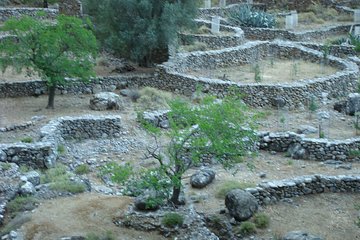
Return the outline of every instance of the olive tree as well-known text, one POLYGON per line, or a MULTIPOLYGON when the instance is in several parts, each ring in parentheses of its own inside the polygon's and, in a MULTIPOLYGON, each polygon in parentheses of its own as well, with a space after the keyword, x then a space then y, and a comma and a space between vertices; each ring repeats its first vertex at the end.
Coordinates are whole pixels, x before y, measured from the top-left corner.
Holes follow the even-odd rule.
POLYGON ((234 96, 230 96, 220 100, 210 97, 205 98, 199 106, 194 107, 186 101, 177 100, 170 103, 171 110, 168 114, 170 129, 164 132, 160 130, 144 120, 142 120, 143 125, 155 138, 155 146, 148 149, 148 156, 156 159, 159 164, 159 172, 165 173, 172 187, 172 192, 169 201, 176 205, 182 202, 178 200, 181 192, 181 180, 184 173, 193 164, 201 161, 204 155, 210 156, 218 162, 222 164, 225 169, 231 169, 235 163, 242 161, 243 157, 254 152, 256 148, 255 144, 257 136, 253 128, 254 119, 256 115, 250 113, 243 102, 238 98, 234 96), (159 139, 161 134, 166 134, 170 140, 168 144, 160 144, 159 139))
POLYGON ((0 67, 3 72, 10 66, 14 67, 19 72, 25 69, 38 73, 47 84, 49 96, 47 108, 54 108, 55 91, 57 86, 69 83, 66 78, 77 78, 85 81, 96 74, 94 72, 95 59, 97 51, 97 44, 96 39, 91 30, 86 27, 89 23, 77 18, 68 16, 60 15, 57 18, 55 23, 26 16, 19 19, 14 18, 6 21, 1 30, 10 34, 11 36, 1 40, 0 45, 0 67))

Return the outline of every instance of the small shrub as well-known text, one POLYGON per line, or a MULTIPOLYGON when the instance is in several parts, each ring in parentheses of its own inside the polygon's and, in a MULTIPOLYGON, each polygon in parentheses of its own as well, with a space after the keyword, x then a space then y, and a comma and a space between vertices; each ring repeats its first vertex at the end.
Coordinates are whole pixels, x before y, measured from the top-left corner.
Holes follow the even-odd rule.
POLYGON ((294 163, 294 161, 292 160, 288 160, 287 163, 287 165, 292 166, 294 163))
POLYGON ((20 141, 24 143, 32 143, 33 142, 33 138, 29 137, 25 137, 20 140, 20 141))
POLYGON ((355 223, 360 229, 360 217, 357 217, 356 221, 355 222, 355 223))
POLYGON ((140 90, 141 97, 138 100, 138 108, 143 111, 150 110, 165 109, 169 109, 169 107, 168 102, 172 99, 172 95, 170 93, 158 90, 154 88, 146 87, 140 90))
POLYGON ((272 28, 276 25, 276 20, 274 16, 270 14, 264 12, 253 8, 249 5, 242 5, 237 9, 229 12, 229 21, 240 26, 247 27, 272 28))
POLYGON ((76 175, 77 174, 80 175, 86 174, 90 172, 90 169, 88 165, 86 164, 80 164, 82 165, 77 166, 74 171, 76 175))
POLYGON ((99 236, 99 235, 94 233, 90 233, 86 235, 85 240, 114 240, 116 239, 114 235, 111 231, 106 231, 108 232, 104 233, 99 236))
POLYGON ((269 226, 270 220, 270 219, 266 214, 262 213, 258 213, 254 215, 254 222, 257 228, 262 228, 260 229, 267 228, 269 226))
POLYGON ((239 229, 240 233, 244 234, 245 235, 251 234, 256 232, 256 227, 254 223, 247 221, 243 221, 245 222, 242 222, 239 229))
POLYGON ((30 168, 28 166, 24 165, 20 165, 19 167, 19 171, 22 173, 25 173, 30 171, 30 168))
POLYGON ((206 26, 207 25, 203 25, 199 27, 196 32, 198 34, 209 34, 211 33, 211 29, 206 26))
POLYGON ((162 223, 163 225, 167 227, 171 227, 172 228, 176 226, 181 226, 183 224, 184 218, 183 216, 177 213, 167 213, 163 216, 162 223))
POLYGON ((28 211, 34 209, 36 205, 38 202, 35 198, 28 196, 17 196, 17 197, 9 202, 6 206, 7 211, 10 215, 11 217, 15 217, 17 213, 24 211, 28 211))
POLYGON ((57 151, 60 155, 64 154, 66 150, 64 145, 58 145, 57 147, 57 151))
POLYGON ((84 192, 86 189, 84 184, 78 182, 74 182, 69 180, 65 181, 62 181, 50 183, 49 187, 53 190, 63 192, 67 192, 75 194, 84 192))
POLYGON ((100 169, 100 173, 101 175, 105 175, 110 174, 111 176, 111 180, 116 183, 122 184, 128 180, 130 176, 134 173, 133 170, 132 166, 128 163, 127 163, 124 165, 120 165, 114 162, 112 162, 107 164, 100 169))
POLYGON ((180 51, 185 52, 201 51, 205 51, 208 50, 208 45, 206 43, 202 42, 195 41, 194 43, 187 45, 182 46, 180 50, 180 51))
POLYGON ((253 183, 246 182, 232 181, 225 181, 218 189, 218 190, 215 195, 218 198, 225 198, 226 194, 230 191, 234 189, 242 189, 251 188, 257 186, 253 183))
POLYGON ((6 171, 10 169, 11 168, 11 164, 7 162, 2 162, 1 161, 0 166, 3 171, 6 171))
POLYGON ((260 68, 259 64, 256 64, 254 67, 254 75, 255 73, 254 78, 255 82, 261 82, 262 80, 260 68))
POLYGON ((348 155, 351 157, 360 157, 360 150, 356 149, 350 149, 348 155))

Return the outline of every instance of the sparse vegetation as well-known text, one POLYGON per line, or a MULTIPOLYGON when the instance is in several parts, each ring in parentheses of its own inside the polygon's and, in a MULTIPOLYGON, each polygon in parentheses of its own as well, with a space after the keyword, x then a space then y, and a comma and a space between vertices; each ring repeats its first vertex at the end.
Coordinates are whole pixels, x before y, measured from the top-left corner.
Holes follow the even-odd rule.
POLYGON ((174 228, 172 227, 180 226, 182 225, 184 221, 184 217, 180 214, 176 213, 167 213, 163 216, 162 220, 162 224, 167 227, 174 228))
POLYGON ((249 182, 243 182, 231 180, 232 181, 225 181, 219 186, 217 191, 215 195, 218 198, 224 199, 227 193, 232 190, 235 189, 242 189, 251 188, 256 186, 256 184, 249 182))
POLYGON ((21 142, 26 143, 33 143, 33 138, 31 137, 25 137, 21 139, 21 142))
POLYGON ((11 164, 7 162, 0 162, 0 168, 4 171, 6 171, 10 169, 11 168, 11 164))
POLYGON ((112 181, 116 183, 122 184, 126 182, 134 172, 133 171, 133 167, 128 163, 127 163, 124 165, 117 164, 116 162, 113 162, 109 163, 100 168, 100 173, 101 175, 105 175, 110 174, 111 178, 112 181))
POLYGON ((240 26, 247 27, 269 28, 273 28, 276 24, 276 20, 274 16, 268 13, 266 13, 260 10, 258 10, 249 5, 244 4, 246 5, 239 5, 241 6, 237 9, 230 12, 228 17, 230 21, 231 22, 240 26))
POLYGON ((248 235, 256 232, 256 228, 255 224, 249 221, 245 221, 240 224, 239 231, 241 234, 248 235))
POLYGON ((64 145, 61 144, 57 146, 57 151, 60 155, 64 154, 66 150, 64 145))
POLYGON ((86 174, 90 172, 90 169, 88 165, 86 164, 80 164, 82 165, 78 165, 75 169, 75 171, 74 169, 75 174, 82 175, 86 174))
POLYGON ((34 198, 30 196, 17 196, 6 205, 6 209, 8 213, 12 217, 14 217, 20 212, 32 210, 35 208, 38 203, 38 201, 34 198))
POLYGON ((90 233, 86 235, 85 240, 114 240, 116 239, 114 235, 111 231, 106 231, 108 232, 99 235, 99 234, 94 233, 90 233))
POLYGON ((263 213, 256 213, 254 216, 254 222, 257 228, 262 228, 260 229, 267 228, 269 226, 270 220, 269 216, 263 213))

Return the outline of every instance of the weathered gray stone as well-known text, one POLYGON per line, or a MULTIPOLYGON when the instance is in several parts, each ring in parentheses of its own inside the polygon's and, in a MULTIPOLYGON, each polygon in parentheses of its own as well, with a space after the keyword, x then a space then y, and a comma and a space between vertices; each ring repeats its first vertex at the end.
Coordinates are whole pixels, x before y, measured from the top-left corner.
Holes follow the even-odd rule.
POLYGON ((34 185, 30 182, 25 182, 25 184, 24 184, 20 187, 19 191, 21 195, 31 195, 35 193, 35 189, 34 185))
POLYGON ((244 221, 252 217, 254 213, 258 210, 258 203, 255 197, 249 193, 243 190, 239 189, 235 189, 233 190, 232 190, 228 193, 227 194, 225 198, 225 204, 228 210, 230 215, 234 217, 236 221, 244 221))
POLYGON ((28 179, 26 180, 30 182, 35 186, 36 186, 40 184, 40 174, 36 171, 29 171, 31 172, 27 172, 25 175, 25 177, 28 179))
POLYGON ((297 133, 300 134, 308 134, 317 133, 318 129, 317 131, 317 128, 307 125, 302 125, 297 129, 297 133))
POLYGON ((1 150, 0 151, 0 162, 5 162, 7 158, 7 156, 5 152, 1 150))
POLYGON ((356 112, 360 112, 360 94, 358 93, 350 93, 347 100, 347 111, 346 111, 348 115, 354 116, 356 112))
POLYGON ((123 110, 124 108, 124 103, 120 97, 120 96, 114 93, 110 92, 103 92, 101 93, 95 94, 93 98, 90 99, 90 108, 93 110, 101 111, 106 110, 123 110))
POLYGON ((215 178, 215 171, 214 171, 210 169, 203 169, 198 171, 190 177, 190 182, 193 188, 203 188, 205 187, 212 182, 215 178))
POLYGON ((294 231, 287 233, 283 238, 283 240, 324 240, 323 238, 313 235, 303 231, 294 231))
POLYGON ((306 150, 300 145, 302 144, 294 144, 290 146, 287 152, 293 159, 306 159, 308 158, 308 154, 306 150))

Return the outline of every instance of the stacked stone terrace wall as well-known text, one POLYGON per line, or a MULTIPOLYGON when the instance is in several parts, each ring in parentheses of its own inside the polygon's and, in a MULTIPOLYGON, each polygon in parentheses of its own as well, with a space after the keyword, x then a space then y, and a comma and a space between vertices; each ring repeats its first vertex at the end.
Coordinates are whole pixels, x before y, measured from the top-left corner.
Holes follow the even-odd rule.
POLYGON ((87 139, 106 138, 119 137, 123 129, 121 122, 121 118, 118 116, 97 116, 87 115, 89 116, 75 117, 64 117, 51 121, 41 129, 40 133, 41 137, 39 141, 33 144, 18 143, 14 144, 0 144, 0 162, 11 162, 36 168, 46 168, 54 166, 57 155, 57 147, 65 141, 74 139, 78 140, 87 139))
POLYGON ((24 16, 39 17, 39 12, 44 12, 45 16, 40 17, 43 18, 47 18, 54 19, 58 15, 58 11, 57 9, 39 8, 0 8, 0 21, 3 22, 7 20, 12 17, 20 18, 20 17, 24 16))
MULTIPOLYGON (((219 35, 209 34, 193 34, 183 33, 179 34, 180 40, 183 44, 190 41, 196 41, 206 43, 208 47, 212 49, 232 47, 237 46, 243 44, 245 40, 244 33, 241 28, 233 27, 224 25, 220 25, 220 32, 227 32, 231 34, 224 34, 220 33, 219 35)), ((196 20, 196 22, 199 27, 203 25, 208 26, 206 27, 211 28, 211 22, 204 20, 196 20)))
POLYGON ((274 181, 258 184, 258 187, 249 189, 251 188, 245 189, 250 193, 258 200, 259 204, 264 205, 272 204, 277 202, 283 199, 295 197, 312 194, 327 193, 327 192, 338 193, 360 193, 360 176, 336 176, 314 175, 309 176, 303 176, 290 179, 274 181))
MULTIPOLYGON (((346 162, 347 161, 360 161, 360 156, 356 156, 352 155, 351 151, 360 149, 360 137, 344 140, 338 140, 332 141, 325 139, 306 138, 305 136, 291 132, 258 132, 259 140, 259 147, 261 150, 281 152, 287 152, 290 147, 297 144, 304 148, 306 152, 307 160, 323 161, 330 160, 334 160, 346 162)), ((154 126, 162 128, 169 125, 165 123, 169 120, 168 119, 167 115, 169 111, 156 111, 152 112, 144 112, 144 119, 153 124, 154 126)))
POLYGON ((198 85, 202 86, 204 91, 214 94, 221 97, 229 93, 230 89, 239 89, 244 95, 244 101, 248 104, 257 107, 274 106, 274 99, 281 97, 285 102, 287 107, 292 108, 306 105, 310 96, 320 97, 323 92, 329 93, 329 97, 336 97, 348 94, 356 89, 359 70, 355 63, 346 61, 332 56, 328 57, 329 64, 340 69, 339 72, 332 75, 314 79, 309 79, 298 81, 292 84, 270 84, 260 83, 247 84, 237 83, 215 79, 211 79, 192 76, 186 73, 192 69, 212 69, 218 67, 241 64, 250 63, 263 58, 270 53, 276 55, 280 58, 296 57, 315 62, 319 62, 323 57, 322 53, 296 44, 285 42, 250 42, 241 46, 219 50, 182 54, 178 54, 176 60, 168 62, 160 66, 154 80, 159 82, 159 88, 166 90, 177 92, 187 95, 191 95, 196 89, 198 85))
POLYGON ((360 161, 360 156, 353 156, 352 151, 360 149, 360 137, 350 139, 342 140, 336 140, 332 141, 325 139, 319 139, 307 138, 302 135, 297 134, 292 132, 287 132, 271 133, 268 132, 264 133, 260 133, 260 149, 271 151, 286 152, 291 145, 298 144, 303 148, 304 148, 307 154, 305 154, 309 160, 322 161, 330 160, 347 161, 360 161))

